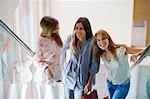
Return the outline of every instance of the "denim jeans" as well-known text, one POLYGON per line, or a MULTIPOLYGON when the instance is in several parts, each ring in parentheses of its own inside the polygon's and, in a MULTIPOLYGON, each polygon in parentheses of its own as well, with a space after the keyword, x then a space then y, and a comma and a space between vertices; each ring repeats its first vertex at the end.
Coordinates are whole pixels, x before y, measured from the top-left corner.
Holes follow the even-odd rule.
POLYGON ((130 85, 130 81, 124 84, 118 85, 113 85, 112 82, 111 83, 108 79, 107 81, 107 86, 109 94, 109 99, 125 99, 125 98, 127 95, 129 91, 130 85))
POLYGON ((65 88, 65 99, 81 99, 82 95, 83 95, 83 91, 77 91, 71 90, 67 88, 65 88))

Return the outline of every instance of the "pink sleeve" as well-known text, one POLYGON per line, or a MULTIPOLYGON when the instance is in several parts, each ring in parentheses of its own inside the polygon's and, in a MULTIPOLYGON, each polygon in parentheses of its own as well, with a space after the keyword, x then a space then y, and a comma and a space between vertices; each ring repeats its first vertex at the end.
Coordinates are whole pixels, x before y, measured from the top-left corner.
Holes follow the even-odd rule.
POLYGON ((60 49, 57 45, 56 42, 52 41, 46 41, 48 40, 44 41, 42 38, 39 43, 38 57, 38 61, 40 64, 45 66, 45 67, 49 65, 49 66, 53 66, 59 64, 60 60, 59 57, 60 59, 59 55, 60 57, 60 49))
POLYGON ((47 56, 46 47, 45 41, 43 39, 39 39, 38 46, 37 56, 37 60, 39 64, 40 65, 46 67, 48 66, 46 56, 47 56))
POLYGON ((57 43, 53 42, 52 43, 50 47, 50 51, 48 59, 49 60, 48 64, 49 62, 49 65, 55 65, 59 64, 60 60, 60 48, 55 44, 57 43))

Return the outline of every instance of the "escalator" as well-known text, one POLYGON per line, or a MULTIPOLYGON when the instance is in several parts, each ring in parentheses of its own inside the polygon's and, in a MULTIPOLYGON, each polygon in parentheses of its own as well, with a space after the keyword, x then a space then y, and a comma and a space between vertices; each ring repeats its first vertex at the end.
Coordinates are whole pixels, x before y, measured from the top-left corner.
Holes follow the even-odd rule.
MULTIPOLYGON (((35 55, 34 51, 33 51, 8 27, 5 23, 0 20, 0 99, 37 99, 37 95, 34 93, 36 89, 34 84, 29 87, 34 89, 29 91, 30 95, 28 96, 24 90, 26 86, 27 83, 32 82, 33 75, 30 69, 32 62, 33 56, 35 55), (22 85, 26 85, 24 86, 22 88, 22 85)), ((149 70, 150 72, 150 66, 139 66, 141 62, 145 59, 146 56, 150 56, 150 45, 148 45, 148 46, 145 50, 144 54, 131 66, 131 86, 129 94, 130 98, 126 98, 129 99, 140 99, 140 97, 146 97, 143 99, 148 99, 148 96, 150 96, 150 75, 149 70), (140 90, 143 88, 146 89, 143 91, 142 89, 142 93, 140 90), (135 98, 134 96, 135 93, 135 98), (137 72, 136 70, 137 68, 137 72), (136 82, 137 80, 137 84, 136 82)), ((43 99, 47 99, 51 96, 52 96, 51 91, 48 90, 52 87, 48 86, 49 87, 42 86, 41 89, 45 88, 42 94, 43 97, 45 93, 48 92, 46 96, 45 94, 45 98, 40 98, 43 99)))
POLYGON ((34 61, 35 52, 34 52, 8 27, 5 23, 0 20, 0 99, 65 99, 64 92, 64 88, 62 82, 55 82, 52 84, 39 84, 34 82, 33 79, 34 75, 34 71, 36 70, 35 65, 33 61, 34 61))

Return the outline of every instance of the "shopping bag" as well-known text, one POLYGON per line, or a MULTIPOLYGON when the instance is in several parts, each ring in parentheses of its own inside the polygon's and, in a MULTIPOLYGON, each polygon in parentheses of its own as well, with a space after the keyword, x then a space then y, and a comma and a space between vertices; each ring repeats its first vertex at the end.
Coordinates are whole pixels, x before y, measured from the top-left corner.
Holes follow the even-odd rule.
POLYGON ((94 90, 89 93, 89 92, 83 95, 82 98, 83 99, 98 99, 98 94, 96 89, 94 89, 94 90))

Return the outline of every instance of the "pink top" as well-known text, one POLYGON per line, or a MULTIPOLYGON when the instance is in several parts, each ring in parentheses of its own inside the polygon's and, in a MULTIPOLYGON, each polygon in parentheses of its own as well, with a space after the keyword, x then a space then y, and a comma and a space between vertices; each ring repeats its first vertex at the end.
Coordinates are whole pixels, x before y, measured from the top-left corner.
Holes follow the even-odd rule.
POLYGON ((52 72, 55 80, 57 81, 60 80, 61 75, 61 71, 60 60, 61 49, 55 41, 47 38, 41 37, 39 39, 38 46, 38 50, 36 54, 36 59, 38 63, 38 67, 36 68, 43 68, 42 70, 44 73, 44 69, 48 66, 50 66, 52 72))

